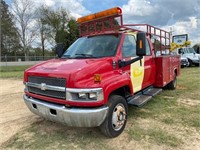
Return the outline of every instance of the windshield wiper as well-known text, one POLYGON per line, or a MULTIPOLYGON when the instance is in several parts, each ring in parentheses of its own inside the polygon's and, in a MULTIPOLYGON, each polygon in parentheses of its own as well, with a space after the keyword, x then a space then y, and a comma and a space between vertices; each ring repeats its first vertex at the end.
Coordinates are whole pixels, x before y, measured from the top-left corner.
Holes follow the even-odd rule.
POLYGON ((85 54, 82 53, 78 54, 74 54, 78 56, 74 57, 75 58, 98 58, 96 57, 91 54, 85 54))
POLYGON ((64 55, 60 58, 72 58, 70 56, 72 55, 64 55))

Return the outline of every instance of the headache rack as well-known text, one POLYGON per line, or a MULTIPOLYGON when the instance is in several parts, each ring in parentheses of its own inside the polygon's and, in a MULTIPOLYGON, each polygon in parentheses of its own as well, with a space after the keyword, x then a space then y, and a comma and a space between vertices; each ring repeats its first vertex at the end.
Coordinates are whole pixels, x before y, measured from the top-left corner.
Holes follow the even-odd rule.
POLYGON ((79 32, 81 37, 84 36, 91 36, 103 34, 114 34, 122 32, 145 32, 151 39, 154 47, 155 52, 156 51, 160 51, 161 56, 163 54, 163 50, 165 51, 164 53, 166 54, 169 52, 171 40, 171 36, 170 32, 168 32, 162 29, 152 26, 148 24, 124 24, 123 21, 122 11, 120 7, 116 7, 111 9, 110 9, 100 12, 86 16, 80 18, 79 17, 77 21, 79 25, 79 32))

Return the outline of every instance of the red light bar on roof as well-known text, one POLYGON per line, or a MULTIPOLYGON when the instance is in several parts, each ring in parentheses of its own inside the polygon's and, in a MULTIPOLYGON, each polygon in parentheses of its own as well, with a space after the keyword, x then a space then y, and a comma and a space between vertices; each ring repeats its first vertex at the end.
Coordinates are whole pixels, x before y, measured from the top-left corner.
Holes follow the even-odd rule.
POLYGON ((116 15, 121 15, 122 13, 122 12, 121 8, 117 7, 113 8, 103 11, 89 15, 82 17, 78 18, 77 21, 79 24, 82 23, 86 22, 100 18, 111 16, 116 15))

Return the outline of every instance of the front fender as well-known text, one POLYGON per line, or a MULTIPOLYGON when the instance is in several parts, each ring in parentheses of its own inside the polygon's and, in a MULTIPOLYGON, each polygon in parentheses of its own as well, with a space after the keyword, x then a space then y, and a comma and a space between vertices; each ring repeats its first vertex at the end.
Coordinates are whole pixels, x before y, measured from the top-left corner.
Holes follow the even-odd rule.
POLYGON ((129 77, 128 73, 124 72, 120 72, 111 76, 107 76, 107 78, 104 78, 104 83, 103 81, 102 86, 104 90, 104 103, 105 105, 108 101, 110 94, 114 91, 124 86, 128 86, 130 89, 132 94, 132 86, 130 76, 129 77))

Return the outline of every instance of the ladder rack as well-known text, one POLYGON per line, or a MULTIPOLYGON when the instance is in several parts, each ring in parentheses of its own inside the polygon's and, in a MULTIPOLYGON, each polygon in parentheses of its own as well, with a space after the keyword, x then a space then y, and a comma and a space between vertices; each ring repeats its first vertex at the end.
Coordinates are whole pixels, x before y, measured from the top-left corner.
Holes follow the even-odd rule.
MULTIPOLYGON (((131 30, 142 32, 146 32, 147 36, 151 37, 150 38, 154 37, 158 37, 160 44, 160 51, 162 55, 162 50, 170 49, 171 37, 171 33, 159 28, 153 26, 148 24, 125 24, 120 27, 125 28, 126 28, 130 30, 133 29, 131 30)), ((156 46, 157 45, 154 45, 154 49, 156 46)), ((153 43, 156 44, 156 42, 153 43)))
POLYGON ((111 12, 115 11, 117 12, 112 15, 110 14, 110 10, 108 10, 101 12, 89 15, 78 19, 80 36, 91 36, 101 34, 115 34, 124 31, 141 32, 145 32, 151 39, 155 37, 154 45, 154 50, 156 51, 160 50, 160 54, 162 54, 162 50, 168 50, 170 49, 171 37, 171 33, 159 28, 153 26, 148 24, 123 24, 123 21, 122 10, 118 7, 116 8, 111 9, 111 12), (107 11, 109 15, 105 15, 106 13, 107 11), (157 46, 159 43, 159 47, 157 46))

